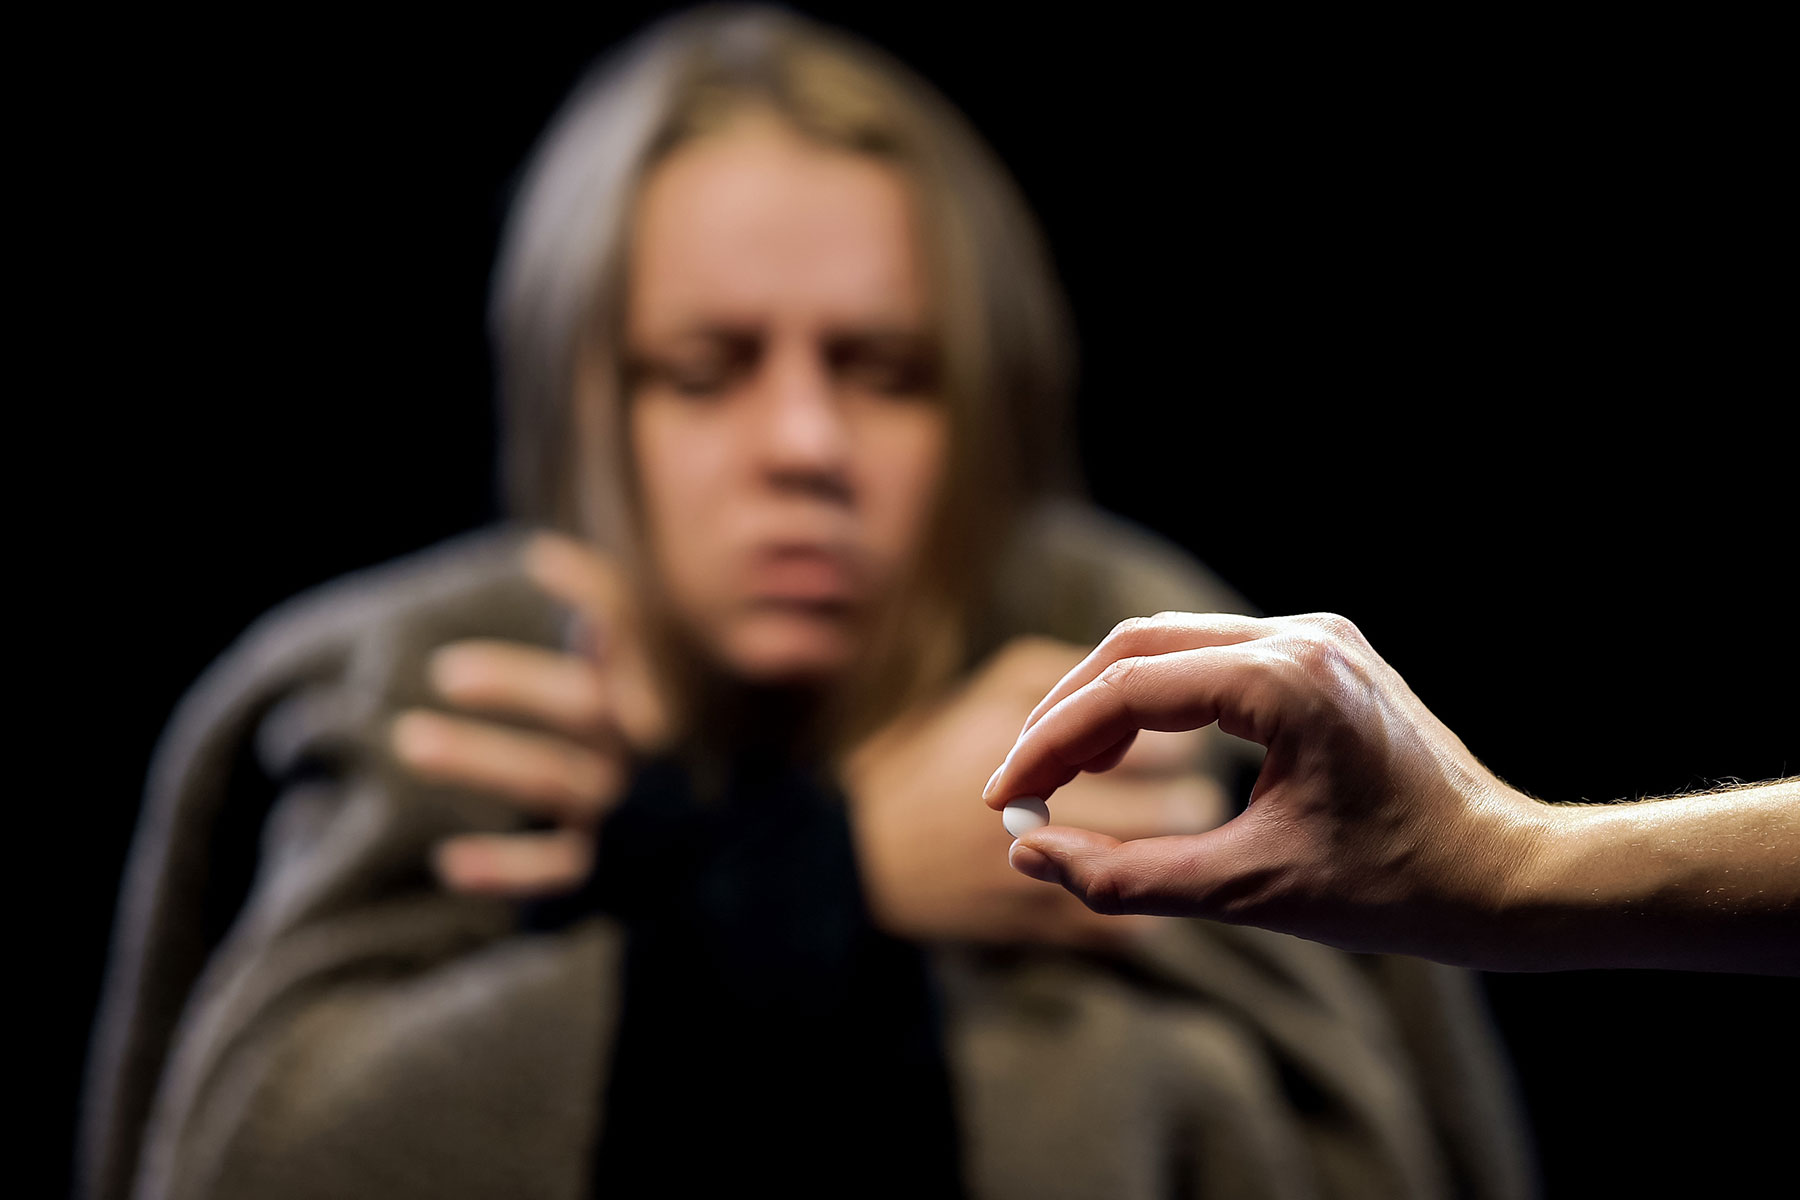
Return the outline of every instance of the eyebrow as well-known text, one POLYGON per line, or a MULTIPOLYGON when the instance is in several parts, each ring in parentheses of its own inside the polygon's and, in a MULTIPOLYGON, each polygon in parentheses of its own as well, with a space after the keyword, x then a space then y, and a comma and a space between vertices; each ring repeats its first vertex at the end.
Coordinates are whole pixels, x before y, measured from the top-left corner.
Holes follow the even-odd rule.
MULTIPOLYGON (((927 322, 915 323, 890 320, 876 320, 865 323, 836 323, 825 325, 823 336, 826 341, 931 341, 935 332, 927 322)), ((671 341, 704 340, 730 342, 744 342, 766 338, 767 328, 764 323, 703 320, 682 325, 655 338, 658 342, 671 341)))
POLYGON ((751 322, 738 323, 714 321, 703 321, 683 325, 658 338, 658 340, 677 341, 696 340, 741 341, 763 338, 765 329, 759 324, 751 322))

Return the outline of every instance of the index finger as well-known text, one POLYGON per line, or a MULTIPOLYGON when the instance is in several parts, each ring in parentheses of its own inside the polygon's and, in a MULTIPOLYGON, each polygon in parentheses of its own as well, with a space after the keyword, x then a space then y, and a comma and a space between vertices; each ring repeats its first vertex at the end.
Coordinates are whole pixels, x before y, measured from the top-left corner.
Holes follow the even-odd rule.
POLYGON ((532 537, 523 551, 526 574, 554 599, 572 609, 589 623, 595 636, 610 643, 632 625, 630 590, 623 573, 605 556, 564 535, 542 531, 532 537))
POLYGON ((1029 715, 1021 731, 1021 737, 1062 700, 1093 681, 1108 667, 1123 658, 1164 654, 1184 650, 1237 643, 1265 636, 1270 632, 1265 620, 1233 614, 1202 614, 1179 612, 1164 612, 1148 617, 1129 618, 1116 626, 1101 643, 1059 681, 1029 715))
POLYGON ((1224 717, 1233 718, 1228 733, 1265 738, 1267 722, 1255 719, 1271 681, 1266 671, 1258 672, 1260 654, 1246 645, 1235 644, 1200 648, 1140 658, 1124 658, 1108 665, 1094 678, 1063 698, 1023 733, 983 794, 989 808, 1000 809, 1013 797, 1028 795, 1046 797, 1140 729, 1174 731, 1200 728, 1224 717))
POLYGON ((553 598, 574 610, 595 642, 581 650, 607 668, 615 718, 632 745, 642 750, 659 744, 669 732, 669 711, 655 679, 655 673, 643 646, 630 582, 614 560, 565 535, 544 532, 534 535, 523 551, 526 574, 553 598))

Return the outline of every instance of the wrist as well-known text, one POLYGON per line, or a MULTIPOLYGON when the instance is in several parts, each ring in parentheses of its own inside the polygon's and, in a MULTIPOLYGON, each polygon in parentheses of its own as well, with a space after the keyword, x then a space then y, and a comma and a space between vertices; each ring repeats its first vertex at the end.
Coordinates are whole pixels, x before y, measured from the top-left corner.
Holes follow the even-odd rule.
POLYGON ((1560 805, 1532 801, 1537 810, 1530 820, 1530 844, 1511 892, 1505 922, 1508 952, 1499 969, 1530 971, 1625 966, 1682 965, 1677 958, 1664 963, 1665 939, 1678 931, 1666 922, 1679 915, 1683 868, 1633 823, 1656 810, 1639 804, 1594 804, 1560 805))
POLYGON ((1581 825, 1582 809, 1553 805, 1510 789, 1507 839, 1510 856, 1496 912, 1496 949, 1489 967, 1500 970, 1551 970, 1566 966, 1570 939, 1581 934, 1579 892, 1588 879, 1583 867, 1584 830, 1581 825))

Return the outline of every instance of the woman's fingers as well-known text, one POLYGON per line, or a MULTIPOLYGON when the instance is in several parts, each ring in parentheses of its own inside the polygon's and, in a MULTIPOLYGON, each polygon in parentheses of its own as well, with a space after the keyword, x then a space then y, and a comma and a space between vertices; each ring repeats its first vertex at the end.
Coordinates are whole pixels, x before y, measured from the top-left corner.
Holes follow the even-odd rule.
POLYGON ((571 829, 539 833, 462 835, 448 839, 436 846, 432 863, 441 882, 452 891, 522 899, 571 890, 584 882, 593 860, 593 837, 571 829))
POLYGON ((669 734, 668 711, 654 683, 654 674, 644 650, 644 634, 634 606, 632 589, 623 572, 610 559, 580 542, 560 534, 539 533, 525 546, 524 559, 526 574, 551 597, 573 610, 578 618, 583 651, 604 669, 613 720, 632 746, 642 751, 656 748, 669 734))
POLYGON ((1021 736, 1062 700, 1094 680, 1108 667, 1118 660, 1242 642, 1268 635, 1269 621, 1232 614, 1204 614, 1166 612, 1147 617, 1131 618, 1121 623, 1090 653, 1071 669, 1033 709, 1021 731, 1021 736))
POLYGON ((625 781, 620 763, 566 739, 413 708, 397 717, 392 728, 392 747, 402 763, 425 778, 499 794, 527 812, 577 825, 592 825, 617 796, 625 781))
POLYGON ((1128 745, 1119 762, 1103 774, 1089 773, 1100 769, 1092 765, 1058 792, 1053 820, 1126 840, 1201 832, 1215 827, 1229 816, 1230 806, 1223 785, 1198 769, 1204 746, 1204 734, 1198 730, 1172 732, 1142 731, 1128 745))
POLYGON ((593 628, 604 656, 606 645, 619 638, 637 635, 630 600, 630 588, 623 574, 609 559, 579 542, 561 534, 545 532, 534 534, 524 549, 525 574, 554 599, 579 613, 593 628))
POLYGON ((1173 776, 1196 770, 1204 757, 1206 746, 1206 732, 1200 729, 1175 731, 1140 731, 1115 769, 1114 773, 1173 776))
POLYGON ((1058 792, 1052 818, 1056 824, 1074 826, 1124 841, 1203 832, 1219 825, 1230 813, 1224 789, 1218 782, 1204 775, 1190 774, 1175 778, 1134 778, 1111 775, 1081 776, 1058 792))
POLYGON ((577 656, 525 644, 486 640, 469 640, 448 644, 434 653, 429 664, 432 684, 445 699, 459 707, 537 721, 583 740, 599 737, 607 727, 609 712, 602 678, 592 663, 577 656))

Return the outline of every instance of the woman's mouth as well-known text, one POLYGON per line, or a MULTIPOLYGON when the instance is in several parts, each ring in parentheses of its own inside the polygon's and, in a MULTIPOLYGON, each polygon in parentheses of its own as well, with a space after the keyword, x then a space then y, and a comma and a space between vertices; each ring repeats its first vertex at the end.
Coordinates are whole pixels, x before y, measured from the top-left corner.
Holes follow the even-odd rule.
POLYGON ((860 571, 853 556, 843 550, 829 546, 806 544, 785 544, 761 548, 752 557, 748 572, 748 598, 753 606, 820 608, 837 609, 853 604, 861 590, 860 571))

